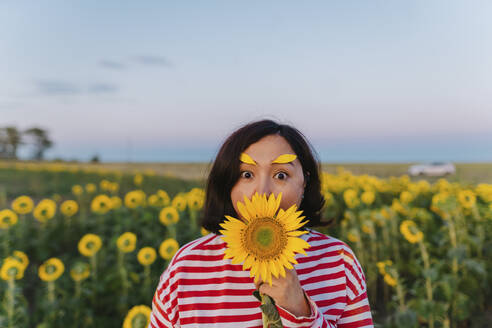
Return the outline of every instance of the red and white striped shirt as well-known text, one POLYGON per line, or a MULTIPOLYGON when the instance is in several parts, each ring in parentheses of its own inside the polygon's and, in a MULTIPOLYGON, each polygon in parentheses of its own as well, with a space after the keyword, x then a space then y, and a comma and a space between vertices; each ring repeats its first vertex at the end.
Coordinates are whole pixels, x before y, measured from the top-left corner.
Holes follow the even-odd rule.
MULTIPOLYGON (((226 246, 220 235, 210 234, 185 245, 175 254, 168 267, 163 273, 154 296, 149 328, 176 327, 262 327, 262 315, 259 307, 260 303, 251 293, 256 289, 253 280, 249 275, 249 271, 243 271, 241 264, 235 265, 231 264, 231 259, 223 259, 226 246)), ((327 327, 352 328, 373 327, 369 303, 367 298, 365 277, 362 268, 352 251, 344 242, 308 228, 309 233, 299 236, 312 246, 306 250, 307 256, 297 253, 296 258, 298 263, 295 267, 300 283, 310 303, 311 313, 310 317, 297 317, 281 307, 277 306, 284 327, 327 327)))

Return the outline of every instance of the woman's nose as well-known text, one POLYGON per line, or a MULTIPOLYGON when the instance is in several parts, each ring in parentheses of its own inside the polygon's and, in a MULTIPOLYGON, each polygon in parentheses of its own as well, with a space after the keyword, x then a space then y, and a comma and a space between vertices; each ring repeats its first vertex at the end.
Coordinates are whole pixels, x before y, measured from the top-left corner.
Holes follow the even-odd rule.
POLYGON ((256 191, 260 195, 265 194, 268 196, 272 191, 271 184, 268 178, 262 178, 261 179, 257 179, 257 184, 255 190, 253 191, 253 195, 256 191))

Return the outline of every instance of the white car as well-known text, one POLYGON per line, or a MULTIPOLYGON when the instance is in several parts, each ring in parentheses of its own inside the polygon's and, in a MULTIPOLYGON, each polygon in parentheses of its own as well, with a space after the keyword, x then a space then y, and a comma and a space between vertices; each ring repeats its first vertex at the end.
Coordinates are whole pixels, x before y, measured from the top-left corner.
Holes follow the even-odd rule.
POLYGON ((423 164, 413 165, 409 167, 408 172, 411 176, 425 175, 428 176, 442 176, 450 174, 455 174, 456 170, 455 166, 451 163, 439 162, 434 162, 429 164, 423 164))

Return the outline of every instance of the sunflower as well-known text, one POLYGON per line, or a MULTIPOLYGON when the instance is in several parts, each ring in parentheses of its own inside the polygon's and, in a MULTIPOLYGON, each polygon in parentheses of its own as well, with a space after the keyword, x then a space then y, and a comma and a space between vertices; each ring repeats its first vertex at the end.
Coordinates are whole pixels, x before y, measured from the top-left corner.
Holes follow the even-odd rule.
POLYGON ((160 206, 160 201, 158 195, 154 194, 153 194, 148 197, 148 204, 151 206, 157 207, 160 206))
POLYGON ((400 199, 401 203, 408 205, 410 203, 414 200, 414 195, 408 191, 402 191, 400 195, 400 199))
POLYGON ((110 198, 107 195, 101 194, 93 198, 91 205, 91 210, 96 213, 99 214, 106 214, 111 208, 112 203, 110 198))
POLYGON ((397 280, 390 275, 391 274, 386 273, 385 275, 384 273, 384 280, 388 285, 393 287, 397 285, 397 280))
POLYGON ((133 209, 138 207, 139 206, 144 206, 146 202, 146 197, 145 193, 141 190, 134 190, 127 193, 124 198, 125 207, 133 209))
POLYGON ((0 229, 6 229, 16 224, 18 220, 18 218, 17 214, 13 211, 9 209, 5 209, 0 211, 0 229))
POLYGON ((117 240, 117 246, 120 251, 124 253, 128 253, 134 251, 134 250, 136 246, 136 242, 137 238, 135 234, 131 232, 124 232, 117 240))
POLYGON ((27 256, 24 252, 16 250, 14 252, 13 250, 12 258, 13 258, 21 263, 24 269, 27 268, 28 264, 29 264, 29 260, 27 256))
POLYGON ((87 193, 91 194, 89 193, 93 193, 95 192, 97 188, 95 184, 93 183, 88 183, 87 185, 86 183, 85 189, 87 192, 87 193))
POLYGON ((30 213, 33 209, 34 205, 33 201, 30 197, 26 196, 18 196, 12 203, 12 208, 16 213, 21 214, 26 214, 30 213))
POLYGON ((65 200, 60 206, 60 212, 66 217, 70 217, 76 214, 78 210, 79 207, 77 202, 73 200, 65 200))
POLYGON ((102 244, 101 238, 97 235, 88 233, 90 234, 88 234, 84 235, 80 240, 78 244, 78 247, 79 251, 83 256, 90 257, 94 256, 99 250, 101 248, 102 244))
POLYGON ((188 207, 192 210, 199 210, 203 207, 204 203, 204 198, 203 194, 198 191, 193 192, 193 190, 186 195, 187 203, 188 207))
POLYGON ((144 328, 150 325, 150 318, 151 310, 148 306, 142 305, 132 307, 128 312, 124 320, 123 324, 123 328, 144 328))
POLYGON ((23 278, 24 274, 25 267, 24 266, 20 261, 12 257, 7 257, 3 262, 3 263, 0 269, 0 277, 1 279, 6 281, 11 280, 18 280, 23 278))
POLYGON ((374 202, 375 198, 375 193, 371 191, 366 191, 361 194, 361 200, 364 204, 369 205, 370 205, 374 202))
POLYGON ((34 218, 41 222, 45 222, 53 218, 56 212, 56 204, 53 200, 49 199, 42 199, 37 205, 34 209, 33 214, 34 218))
POLYGON ((41 280, 48 282, 53 281, 54 281, 60 277, 63 273, 65 269, 63 262, 60 259, 56 258, 50 258, 41 265, 38 270, 38 274, 41 280))
POLYGON ((202 236, 205 236, 209 234, 210 232, 204 228, 202 226, 200 231, 202 236))
POLYGON ((74 266, 70 271, 70 275, 73 280, 77 282, 82 281, 86 279, 90 276, 90 269, 89 264, 82 262, 77 262, 74 266))
POLYGON ((122 201, 120 197, 116 196, 113 196, 110 198, 111 202, 111 208, 116 210, 120 208, 122 204, 122 201))
POLYGON ((166 260, 170 260, 172 258, 179 248, 179 244, 178 243, 175 239, 171 238, 164 240, 161 244, 159 248, 159 253, 162 258, 166 260))
POLYGON ((181 194, 177 194, 173 199, 171 203, 171 205, 177 209, 179 211, 184 211, 186 208, 187 204, 187 200, 185 196, 181 194))
POLYGON ((83 192, 85 190, 81 187, 83 186, 78 185, 74 185, 74 187, 73 185, 71 189, 72 193, 76 196, 80 196, 83 192))
POLYGON ((414 221, 409 220, 405 220, 401 223, 400 227, 400 231, 407 241, 408 241, 413 244, 419 242, 423 239, 423 232, 418 229, 414 221))
POLYGON ((166 206, 170 204, 170 198, 167 192, 163 190, 159 189, 157 192, 158 197, 162 200, 161 201, 162 206, 166 206))
POLYGON ((146 266, 150 265, 155 261, 156 257, 156 252, 154 248, 150 247, 145 247, 141 249, 140 250, 137 255, 137 259, 141 265, 146 266))
POLYGON ((169 206, 164 208, 160 211, 159 218, 161 223, 166 226, 170 224, 174 224, 178 222, 179 220, 179 214, 176 208, 172 206, 169 206))
POLYGON ((273 192, 269 197, 255 193, 250 201, 245 195, 243 203, 237 201, 237 207, 244 220, 240 220, 226 215, 227 220, 220 225, 224 230, 219 231, 224 235, 222 239, 228 244, 223 259, 231 258, 232 264, 238 264, 244 261, 243 270, 250 269, 250 276, 255 278, 255 283, 260 279, 272 285, 272 275, 285 277, 285 268, 293 269, 291 263, 297 264, 294 253, 302 253, 306 255, 305 249, 311 246, 298 236, 308 233, 307 231, 298 231, 307 221, 301 222, 306 216, 300 216, 303 211, 298 211, 295 204, 285 211, 279 208, 283 193, 279 193, 276 199, 273 192))
POLYGON ((356 191, 353 189, 348 189, 344 191, 343 196, 344 201, 348 208, 354 208, 358 206, 359 204, 359 200, 357 197, 357 191, 356 191))
POLYGON ((134 177, 133 181, 136 186, 140 186, 142 184, 143 180, 143 175, 139 173, 137 173, 134 177))
POLYGON ((347 237, 349 241, 355 243, 360 241, 360 237, 358 231, 354 229, 352 229, 347 233, 347 237))
POLYGON ((476 196, 473 191, 469 190, 463 190, 458 193, 458 199, 461 205, 465 208, 469 209, 471 208, 475 205, 476 201, 476 196))

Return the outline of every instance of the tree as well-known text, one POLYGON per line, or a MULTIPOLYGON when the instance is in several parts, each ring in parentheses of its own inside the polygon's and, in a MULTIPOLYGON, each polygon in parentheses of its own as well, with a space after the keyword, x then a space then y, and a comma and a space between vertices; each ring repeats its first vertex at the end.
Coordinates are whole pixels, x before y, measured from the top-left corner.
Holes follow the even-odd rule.
POLYGON ((17 159, 17 152, 19 145, 23 144, 22 135, 15 126, 8 126, 0 129, 0 158, 17 159))
POLYGON ((33 141, 34 148, 33 159, 38 160, 43 160, 44 152, 49 148, 53 146, 53 142, 49 138, 46 130, 36 127, 32 127, 34 128, 27 129, 24 133, 27 135, 32 137, 33 141))

